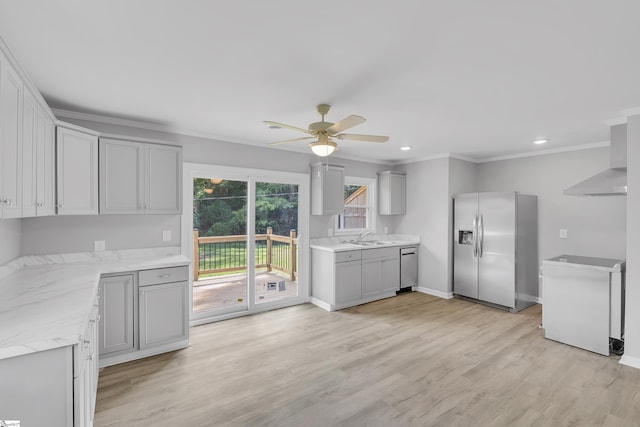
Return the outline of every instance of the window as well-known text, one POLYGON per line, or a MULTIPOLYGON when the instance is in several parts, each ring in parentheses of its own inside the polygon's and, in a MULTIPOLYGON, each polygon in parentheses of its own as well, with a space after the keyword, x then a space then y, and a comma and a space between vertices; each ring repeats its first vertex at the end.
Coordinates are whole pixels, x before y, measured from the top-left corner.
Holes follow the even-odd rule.
POLYGON ((375 179, 345 177, 344 196, 344 210, 343 214, 336 215, 335 229, 336 233, 347 234, 353 234, 365 231, 375 231, 375 179))

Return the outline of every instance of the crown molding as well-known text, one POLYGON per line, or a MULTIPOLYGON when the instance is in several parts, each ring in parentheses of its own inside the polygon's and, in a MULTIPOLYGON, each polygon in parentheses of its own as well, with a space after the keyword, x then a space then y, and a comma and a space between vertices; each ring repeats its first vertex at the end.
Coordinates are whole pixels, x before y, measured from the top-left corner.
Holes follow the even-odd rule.
POLYGON ((219 141, 239 143, 247 145, 253 145, 244 140, 236 139, 222 136, 205 132, 194 131, 186 128, 181 128, 168 125, 159 124, 155 124, 127 119, 117 118, 88 113, 65 110, 54 108, 52 110, 56 117, 61 117, 71 119, 83 120, 110 125, 121 126, 159 132, 188 136, 219 141))
MULTIPOLYGON (((582 150, 609 146, 609 141, 589 144, 537 151, 527 152, 509 155, 480 158, 457 153, 444 153, 412 159, 390 161, 370 159, 364 159, 360 157, 338 153, 330 157, 361 162, 393 166, 447 158, 453 158, 477 164, 487 162, 532 157, 550 154, 582 150)), ((100 115, 59 109, 51 109, 57 118, 66 118, 90 121, 100 123, 141 129, 222 141, 250 145, 247 141, 239 140, 201 132, 195 132, 191 130, 171 127, 166 125, 152 124, 133 120, 109 117, 100 115)), ((631 110, 625 110, 625 114, 636 111, 640 115, 640 108, 631 110)), ((609 120, 613 121, 624 120, 620 123, 626 123, 626 117, 609 120)), ((118 138, 123 136, 109 134, 109 136, 118 138)))
POLYGON ((410 159, 404 160, 398 160, 393 162, 394 165, 398 165, 415 163, 425 161, 435 160, 444 158, 448 158, 452 156, 451 153, 444 153, 440 154, 410 159))
POLYGON ((532 152, 528 152, 502 156, 491 157, 479 159, 475 163, 483 163, 495 161, 507 160, 520 158, 533 157, 551 154, 583 150, 604 147, 609 146, 609 141, 602 142, 573 146, 563 147, 532 152))
POLYGON ((622 113, 625 117, 625 124, 626 122, 626 118, 627 118, 631 116, 640 115, 640 107, 634 107, 636 108, 626 109, 628 110, 623 110, 622 113))
POLYGON ((618 117, 606 120, 605 121, 604 123, 609 127, 621 124, 626 124, 627 122, 627 116, 622 116, 624 117, 618 117))

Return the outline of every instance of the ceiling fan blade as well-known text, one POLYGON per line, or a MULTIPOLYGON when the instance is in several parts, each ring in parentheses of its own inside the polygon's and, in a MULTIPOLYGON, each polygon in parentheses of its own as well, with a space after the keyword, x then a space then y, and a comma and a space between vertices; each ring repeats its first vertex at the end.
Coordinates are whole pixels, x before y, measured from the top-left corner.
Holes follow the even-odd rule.
POLYGON ((363 123, 367 120, 363 117, 355 115, 351 115, 327 128, 327 131, 330 135, 334 135, 345 130, 353 127, 363 123))
POLYGON ((272 121, 263 121, 263 123, 268 124, 266 125, 270 126, 289 129, 298 131, 303 132, 308 134, 312 134, 309 130, 293 126, 280 123, 272 121))
POLYGON ((389 136, 373 135, 351 134, 340 134, 333 136, 338 139, 352 140, 372 142, 384 143, 389 140, 389 136))
POLYGON ((310 137, 305 137, 292 139, 281 141, 271 143, 267 144, 271 146, 276 145, 285 144, 295 142, 306 140, 316 139, 317 138, 312 136, 310 137))

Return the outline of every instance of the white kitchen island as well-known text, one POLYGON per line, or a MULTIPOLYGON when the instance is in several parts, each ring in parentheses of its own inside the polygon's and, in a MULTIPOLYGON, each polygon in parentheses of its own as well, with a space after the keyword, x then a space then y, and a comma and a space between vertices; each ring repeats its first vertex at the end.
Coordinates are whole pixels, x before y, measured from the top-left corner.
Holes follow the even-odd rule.
POLYGON ((567 255, 564 255, 543 261, 543 298, 542 321, 546 338, 608 356, 610 338, 620 340, 624 339, 624 283, 625 261, 621 260, 567 255))

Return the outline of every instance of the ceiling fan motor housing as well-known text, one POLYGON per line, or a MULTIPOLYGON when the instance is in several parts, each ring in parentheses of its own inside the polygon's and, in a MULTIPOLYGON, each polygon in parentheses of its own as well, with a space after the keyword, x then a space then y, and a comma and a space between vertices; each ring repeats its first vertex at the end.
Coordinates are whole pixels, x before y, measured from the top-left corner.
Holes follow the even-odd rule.
POLYGON ((329 127, 333 125, 333 123, 329 122, 321 121, 319 122, 311 123, 308 128, 312 133, 317 134, 322 133, 326 133, 326 131, 329 127))

